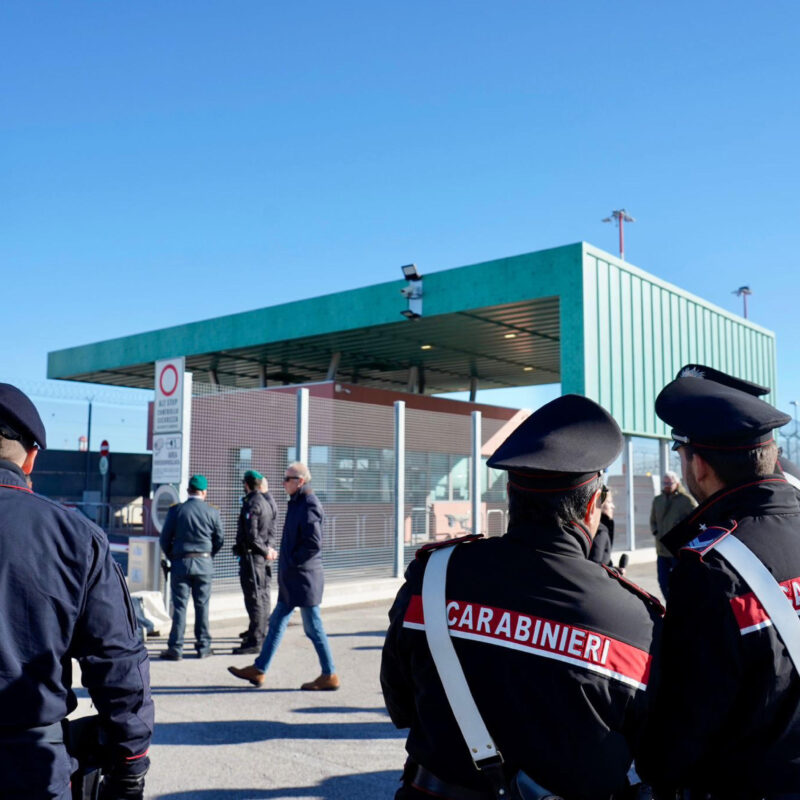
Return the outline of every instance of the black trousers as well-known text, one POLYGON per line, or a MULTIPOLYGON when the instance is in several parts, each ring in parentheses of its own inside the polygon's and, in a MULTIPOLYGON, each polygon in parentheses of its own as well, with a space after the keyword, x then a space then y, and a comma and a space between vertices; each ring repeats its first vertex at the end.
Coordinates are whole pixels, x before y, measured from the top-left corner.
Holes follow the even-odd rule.
POLYGON ((242 646, 247 647, 261 645, 265 637, 271 609, 270 589, 272 570, 265 557, 255 554, 250 554, 242 557, 240 561, 239 570, 240 583, 243 592, 244 602, 250 621, 247 635, 242 642, 242 646))

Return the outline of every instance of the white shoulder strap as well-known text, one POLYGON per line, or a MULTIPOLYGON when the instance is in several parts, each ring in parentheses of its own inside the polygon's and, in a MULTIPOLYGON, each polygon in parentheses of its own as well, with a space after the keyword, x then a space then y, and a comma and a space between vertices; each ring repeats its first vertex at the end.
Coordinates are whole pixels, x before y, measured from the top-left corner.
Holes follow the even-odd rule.
POLYGON ((462 734, 469 748, 472 759, 477 762, 500 755, 485 725, 472 696, 459 660, 451 640, 446 617, 446 576, 448 561, 455 547, 447 547, 433 552, 428 562, 423 579, 422 597, 425 631, 429 647, 448 700, 462 734))
POLYGON ((800 619, 775 579, 758 557, 739 539, 729 534, 714 545, 714 549, 722 555, 747 583, 768 614, 776 631, 784 643, 797 672, 800 673, 800 619))

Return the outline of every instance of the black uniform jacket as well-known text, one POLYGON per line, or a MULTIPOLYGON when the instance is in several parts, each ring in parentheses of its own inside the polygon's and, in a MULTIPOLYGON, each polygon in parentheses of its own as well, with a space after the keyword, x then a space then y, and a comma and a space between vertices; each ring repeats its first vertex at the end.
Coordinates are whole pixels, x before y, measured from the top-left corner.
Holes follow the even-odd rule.
MULTIPOLYGON (((663 610, 656 600, 608 569, 587 559, 591 542, 588 532, 577 524, 561 529, 555 525, 521 530, 512 525, 505 536, 459 545, 449 561, 446 590, 448 620, 454 645, 478 708, 511 773, 521 768, 550 790, 572 800, 606 799, 624 782, 647 707, 651 647, 663 610)), ((390 612, 390 625, 383 651, 381 679, 386 706, 396 727, 411 727, 406 746, 411 758, 445 781, 473 788, 487 788, 472 763, 446 698, 427 645, 421 601, 422 580, 428 554, 421 550, 406 572, 406 580, 390 612)))
POLYGON ((82 683, 87 687, 102 720, 105 733, 120 758, 139 755, 147 750, 153 730, 154 710, 149 684, 148 653, 137 635, 135 616, 122 572, 111 556, 106 535, 79 513, 29 491, 22 471, 12 463, 0 460, 0 740, 4 733, 57 723, 77 706, 72 684, 72 657, 81 665, 82 683))
POLYGON ((279 553, 279 600, 291 606, 311 607, 321 604, 324 585, 324 574, 322 558, 322 531, 324 515, 321 503, 315 494, 305 484, 291 496, 288 503, 279 553))
POLYGON ((243 501, 237 524, 237 531, 236 542, 240 555, 249 552, 266 557, 268 553, 268 547, 274 547, 277 512, 277 507, 271 495, 263 494, 256 489, 247 494, 243 501))
POLYGON ((190 497, 186 502, 172 506, 169 510, 161 531, 160 542, 161 548, 170 560, 178 559, 191 552, 197 553, 201 552, 210 553, 213 557, 224 545, 224 537, 219 509, 215 508, 198 497, 190 497))
POLYGON ((709 544, 729 530, 752 550, 776 578, 796 610, 800 611, 800 509, 793 489, 779 476, 719 492, 695 509, 690 516, 666 535, 665 544, 680 557, 670 576, 670 596, 664 627, 662 657, 656 665, 660 684, 643 756, 639 762, 640 773, 654 783, 706 790, 724 798, 758 797, 771 792, 800 790, 800 680, 766 613, 745 582, 709 544))

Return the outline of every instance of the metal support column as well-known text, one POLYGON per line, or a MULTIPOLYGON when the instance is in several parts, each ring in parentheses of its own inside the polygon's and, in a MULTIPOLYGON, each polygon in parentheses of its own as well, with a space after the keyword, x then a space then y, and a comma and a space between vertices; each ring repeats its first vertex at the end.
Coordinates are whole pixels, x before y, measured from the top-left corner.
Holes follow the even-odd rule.
POLYGON ((336 351, 331 354, 331 356, 326 376, 326 380, 330 381, 335 380, 341 357, 341 351, 336 351))
POLYGON ((395 489, 395 566, 394 573, 395 577, 402 577, 404 572, 405 524, 405 401, 395 401, 394 406, 395 489))
POLYGON ((471 462, 472 466, 470 488, 470 493, 472 512, 472 533, 478 534, 482 533, 482 521, 481 517, 482 479, 481 443, 482 439, 481 422, 481 412, 475 410, 471 413, 472 429, 472 457, 471 462))
POLYGON ((296 446, 297 460, 308 465, 308 446, 309 438, 308 434, 309 420, 309 392, 307 388, 300 388, 297 393, 297 402, 296 409, 297 413, 296 430, 296 446))
POLYGON ((667 440, 659 440, 659 462, 660 476, 662 480, 664 475, 669 469, 669 456, 671 443, 667 440))
POLYGON ((634 551, 636 547, 635 536, 634 491, 634 463, 633 440, 632 436, 626 435, 624 440, 625 487, 627 504, 626 508, 627 550, 634 551))

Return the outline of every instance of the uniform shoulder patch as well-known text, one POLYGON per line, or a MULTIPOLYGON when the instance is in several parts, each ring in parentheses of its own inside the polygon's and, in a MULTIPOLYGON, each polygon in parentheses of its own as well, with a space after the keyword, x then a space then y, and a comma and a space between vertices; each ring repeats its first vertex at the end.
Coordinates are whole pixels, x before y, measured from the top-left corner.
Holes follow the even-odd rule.
POLYGON ((729 529, 721 526, 714 526, 702 527, 699 535, 685 545, 680 549, 679 554, 688 553, 696 555, 702 560, 706 553, 710 550, 720 541, 736 529, 737 525, 733 520, 729 529))
POLYGON ((627 589, 646 601, 650 605, 656 608, 662 616, 665 612, 665 608, 659 599, 645 590, 645 589, 622 576, 617 570, 604 564, 600 564, 610 575, 627 589))
POLYGON ((482 534, 468 534, 463 536, 441 541, 427 543, 421 547, 416 551, 415 558, 422 558, 428 556, 432 552, 439 549, 479 540, 484 538, 482 534))

